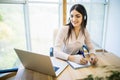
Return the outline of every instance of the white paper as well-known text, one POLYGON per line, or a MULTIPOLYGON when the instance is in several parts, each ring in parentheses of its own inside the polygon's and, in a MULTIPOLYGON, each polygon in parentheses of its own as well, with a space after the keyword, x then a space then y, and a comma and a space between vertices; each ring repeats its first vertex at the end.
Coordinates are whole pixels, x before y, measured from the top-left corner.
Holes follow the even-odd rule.
POLYGON ((88 61, 88 64, 83 65, 75 63, 76 62, 67 61, 70 66, 75 69, 86 67, 90 66, 91 65, 88 61))

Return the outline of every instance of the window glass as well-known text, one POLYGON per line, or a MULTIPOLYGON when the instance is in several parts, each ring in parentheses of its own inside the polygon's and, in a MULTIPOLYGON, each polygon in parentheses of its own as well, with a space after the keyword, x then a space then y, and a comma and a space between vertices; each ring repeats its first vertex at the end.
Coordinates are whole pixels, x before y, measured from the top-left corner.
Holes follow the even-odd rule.
POLYGON ((58 27, 58 4, 44 4, 42 3, 38 4, 34 4, 30 3, 29 6, 30 22, 31 39, 32 45, 32 50, 36 52, 39 52, 44 54, 49 55, 49 50, 51 46, 52 48, 53 41, 52 43, 53 39, 53 30, 58 27))
POLYGON ((25 0, 0 0, 0 3, 25 3, 25 0))
POLYGON ((96 45, 101 48, 102 48, 102 43, 103 41, 102 42, 103 38, 104 22, 104 18, 105 10, 105 5, 103 4, 97 3, 93 5, 91 3, 91 7, 89 11, 90 12, 89 21, 90 31, 89 29, 91 36, 91 37, 94 42, 95 44, 96 42, 96 45))
POLYGON ((46 2, 59 2, 59 0, 27 0, 30 1, 35 1, 46 2))
POLYGON ((14 50, 14 48, 19 48, 23 49, 26 48, 25 45, 25 39, 24 24, 23 9, 23 5, 15 4, 0 4, 0 70, 2 69, 11 68, 16 66, 20 63, 19 62, 18 58, 14 50))

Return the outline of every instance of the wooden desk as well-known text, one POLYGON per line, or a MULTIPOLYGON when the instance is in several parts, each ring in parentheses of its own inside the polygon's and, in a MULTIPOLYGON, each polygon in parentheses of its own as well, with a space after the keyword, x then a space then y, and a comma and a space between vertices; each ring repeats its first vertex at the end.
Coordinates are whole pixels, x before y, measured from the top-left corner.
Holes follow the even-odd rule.
POLYGON ((110 75, 109 71, 112 70, 120 71, 120 58, 111 53, 97 53, 98 58, 99 60, 96 66, 92 66, 85 68, 78 69, 76 70, 72 68, 70 67, 72 66, 68 66, 57 78, 49 76, 50 75, 45 75, 31 70, 25 69, 22 67, 21 66, 17 73, 15 80, 82 80, 87 77, 91 74, 95 76, 104 77, 108 75, 110 75))

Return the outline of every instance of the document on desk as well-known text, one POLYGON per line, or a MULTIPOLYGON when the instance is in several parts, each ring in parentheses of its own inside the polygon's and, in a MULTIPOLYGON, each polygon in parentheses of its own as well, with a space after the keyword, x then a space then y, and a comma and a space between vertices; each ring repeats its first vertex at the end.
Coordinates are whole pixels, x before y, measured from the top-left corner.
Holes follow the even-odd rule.
POLYGON ((90 66, 91 65, 88 61, 88 64, 83 65, 75 63, 76 62, 67 61, 67 62, 72 68, 77 69, 90 66))

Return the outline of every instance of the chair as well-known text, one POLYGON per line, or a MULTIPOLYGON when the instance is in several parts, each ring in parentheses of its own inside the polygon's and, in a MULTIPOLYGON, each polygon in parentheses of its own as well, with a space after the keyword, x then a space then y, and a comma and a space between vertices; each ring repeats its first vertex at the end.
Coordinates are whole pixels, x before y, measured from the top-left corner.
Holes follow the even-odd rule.
MULTIPOLYGON (((55 44, 55 40, 57 35, 58 29, 57 27, 55 30, 54 28, 53 35, 53 46, 55 44)), ((52 47, 50 47, 50 55, 51 57, 55 55, 53 55, 54 48, 52 47)))
MULTIPOLYGON (((18 68, 9 68, 11 69, 6 69, 0 70, 0 80, 9 80, 9 79, 9 78, 13 78, 16 74, 16 73, 18 70, 18 68)), ((10 79, 11 80, 12 80, 14 79, 10 79)))
POLYGON ((18 68, 12 68, 10 69, 0 70, 0 80, 14 80, 16 73, 18 70, 18 68))
POLYGON ((0 74, 5 73, 13 72, 17 72, 18 70, 18 68, 12 68, 10 69, 0 70, 0 74))

